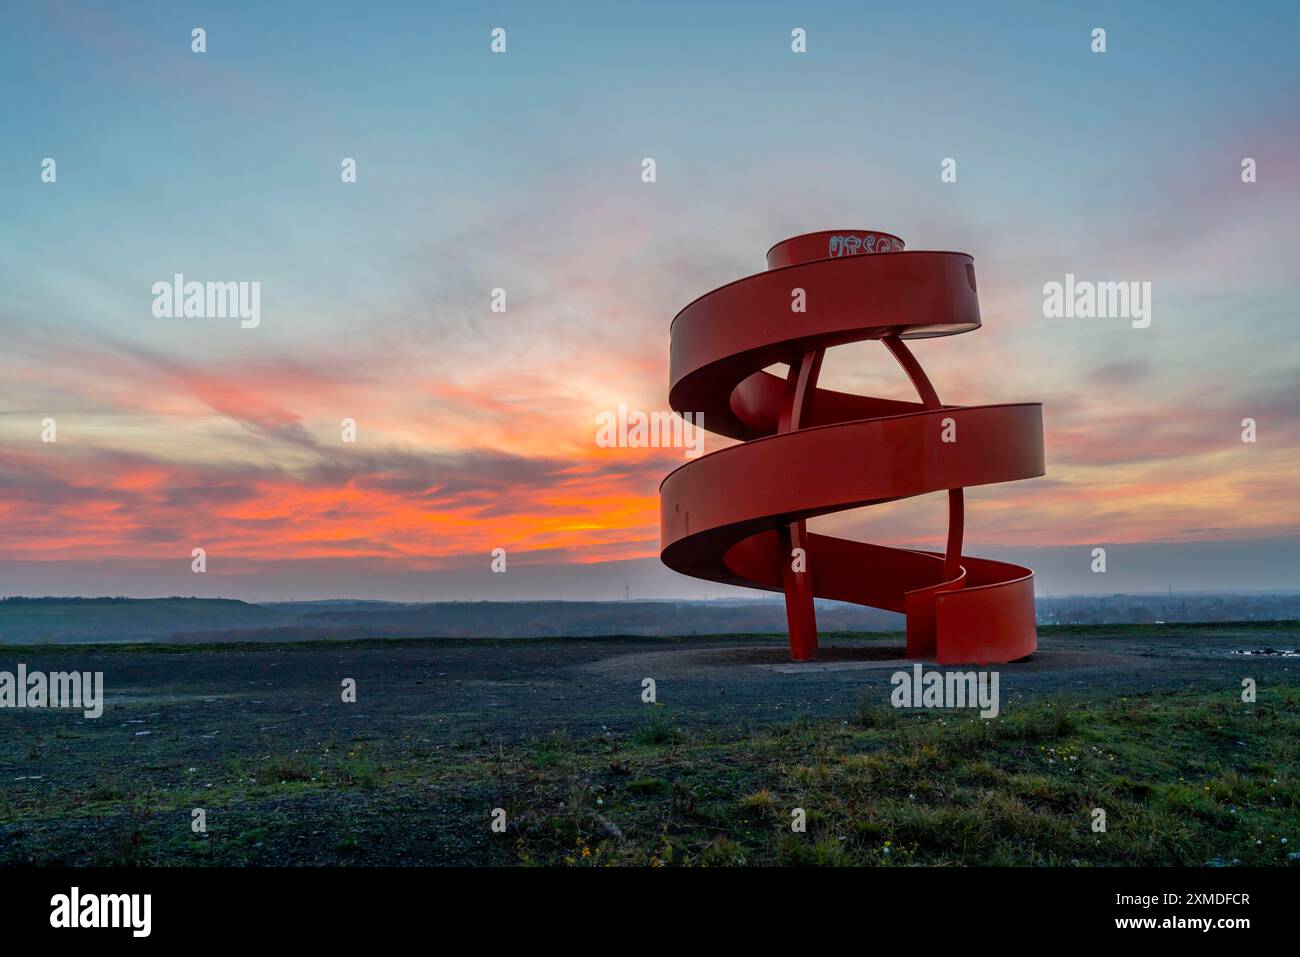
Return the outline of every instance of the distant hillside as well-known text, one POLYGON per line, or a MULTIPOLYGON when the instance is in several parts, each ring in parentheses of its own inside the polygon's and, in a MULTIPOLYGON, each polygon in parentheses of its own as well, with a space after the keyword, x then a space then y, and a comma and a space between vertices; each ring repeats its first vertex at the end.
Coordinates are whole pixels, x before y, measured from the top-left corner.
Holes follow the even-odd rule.
POLYGON ((173 597, 154 599, 93 598, 11 598, 0 600, 0 643, 64 643, 168 640, 181 631, 215 631, 270 628, 293 622, 297 616, 290 612, 235 600, 173 597))
MULTIPOLYGON (((644 636, 785 631, 784 607, 780 599, 696 602, 643 601, 587 602, 446 602, 415 604, 341 600, 255 605, 233 600, 188 598, 124 599, 9 598, 0 601, 0 644, 32 643, 278 641, 379 637, 491 637, 635 635, 644 636)), ((855 606, 829 605, 818 612, 825 630, 883 631, 902 628, 902 616, 855 606)))
MULTIPOLYGON (((125 642, 294 641, 378 637, 586 637, 606 635, 646 636, 785 632, 785 611, 780 597, 730 600, 567 602, 554 601, 402 603, 346 600, 253 604, 235 600, 175 597, 154 599, 96 598, 12 598, 0 600, 0 644, 125 642)), ((1300 593, 1260 593, 1252 594, 1120 595, 1038 599, 1039 622, 1080 624, 1286 620, 1300 619, 1300 593)), ((858 606, 818 602, 818 627, 823 631, 901 631, 903 616, 858 606)))

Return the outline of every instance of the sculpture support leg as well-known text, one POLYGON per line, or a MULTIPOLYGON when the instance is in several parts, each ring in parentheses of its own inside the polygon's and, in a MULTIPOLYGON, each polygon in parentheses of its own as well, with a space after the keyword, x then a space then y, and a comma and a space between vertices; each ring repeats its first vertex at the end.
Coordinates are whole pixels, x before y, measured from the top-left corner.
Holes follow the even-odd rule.
MULTIPOLYGON (((898 336, 885 336, 882 341, 904 370, 926 408, 936 410, 943 408, 936 391, 913 355, 898 336)), ((944 562, 944 580, 951 580, 959 574, 961 566, 961 553, 964 524, 964 493, 962 488, 949 489, 949 529, 944 562)))
POLYGON ((818 647, 818 642, 813 591, 810 570, 795 572, 791 556, 795 548, 804 548, 804 562, 807 562, 807 536, 805 522, 799 521, 783 527, 780 532, 784 565, 783 580, 790 645, 792 659, 798 661, 809 660, 814 657, 818 647))
MULTIPOLYGON (((818 645, 811 560, 807 547, 808 539, 805 521, 799 520, 780 528, 780 548, 778 558, 782 563, 782 576, 792 659, 798 661, 814 658, 818 645), (802 549, 802 557, 796 570, 795 549, 802 549)), ((805 353, 798 362, 792 364, 786 383, 778 432, 796 431, 808 415, 811 400, 824 355, 824 349, 805 353)))

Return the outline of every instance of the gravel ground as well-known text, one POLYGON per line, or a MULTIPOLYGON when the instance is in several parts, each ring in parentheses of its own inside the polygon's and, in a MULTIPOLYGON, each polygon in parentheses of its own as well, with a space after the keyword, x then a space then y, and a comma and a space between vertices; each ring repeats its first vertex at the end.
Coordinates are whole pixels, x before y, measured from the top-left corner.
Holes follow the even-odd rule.
MULTIPOLYGON (((657 698, 683 726, 773 722, 801 714, 829 718, 852 713, 862 696, 887 700, 892 672, 905 667, 900 637, 832 638, 817 662, 790 663, 781 638, 697 639, 641 639, 441 640, 363 645, 143 653, 63 650, 0 655, 0 670, 75 670, 104 672, 105 706, 102 718, 88 721, 78 712, 0 710, 0 719, 16 732, 0 750, 0 790, 22 775, 57 775, 80 750, 118 768, 149 768, 160 756, 190 753, 205 758, 272 746, 280 750, 333 733, 346 738, 383 738, 414 732, 438 745, 480 739, 518 740, 558 730, 579 734, 631 728, 643 719, 642 680, 655 678, 657 698), (24 732, 48 730, 47 722, 72 730, 77 736, 37 759, 14 750, 24 732), (357 681, 357 703, 343 704, 340 689, 345 677, 357 681)), ((1031 659, 998 667, 1003 699, 1059 693, 1111 696, 1165 689, 1222 687, 1234 693, 1245 676, 1259 682, 1300 683, 1300 657, 1234 655, 1239 650, 1296 649, 1296 631, 1223 627, 1127 637, 1045 636, 1031 659)))

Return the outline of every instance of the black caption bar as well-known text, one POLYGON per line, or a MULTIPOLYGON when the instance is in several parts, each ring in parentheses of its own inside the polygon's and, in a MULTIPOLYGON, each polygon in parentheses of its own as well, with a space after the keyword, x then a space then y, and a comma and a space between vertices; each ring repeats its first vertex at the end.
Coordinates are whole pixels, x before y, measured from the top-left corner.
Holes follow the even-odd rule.
POLYGON ((693 918, 727 926, 737 936, 756 929, 773 933, 851 922, 863 933, 888 935, 905 927, 924 927, 927 939, 959 938, 973 930, 1041 931, 1076 937, 1224 937, 1287 928, 1298 882, 1296 869, 840 869, 836 870, 614 869, 33 869, 0 871, 0 916, 6 940, 78 936, 80 943, 113 939, 124 945, 273 942, 337 944, 350 939, 374 942, 376 934, 477 933, 496 941, 503 935, 548 938, 567 925, 587 939, 596 932, 641 934, 667 920, 693 918))

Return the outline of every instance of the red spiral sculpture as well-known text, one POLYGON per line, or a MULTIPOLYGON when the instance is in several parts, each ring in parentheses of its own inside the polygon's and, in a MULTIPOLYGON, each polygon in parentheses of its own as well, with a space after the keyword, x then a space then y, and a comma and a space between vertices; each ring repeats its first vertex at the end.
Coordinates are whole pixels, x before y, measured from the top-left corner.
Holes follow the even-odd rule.
POLYGON ((671 328, 670 405, 677 413, 699 413, 707 430, 743 441, 677 467, 661 484, 661 560, 677 572, 718 582, 785 592, 792 658, 810 660, 818 649, 814 597, 851 602, 906 614, 906 654, 947 664, 1007 662, 1027 656, 1036 649, 1033 572, 1025 567, 962 555, 964 488, 1044 475, 1041 404, 945 406, 903 340, 959 334, 981 326, 973 259, 959 252, 904 252, 900 238, 874 230, 834 230, 802 235, 777 244, 767 253, 768 271, 730 283, 695 300, 676 315, 671 328), (896 548, 807 533, 807 518, 918 495, 947 489, 950 519, 945 553, 896 548), (819 372, 827 347, 878 338, 898 361, 918 393, 920 402, 890 400, 817 388, 819 372), (785 378, 763 370, 781 362, 790 365, 785 378))

